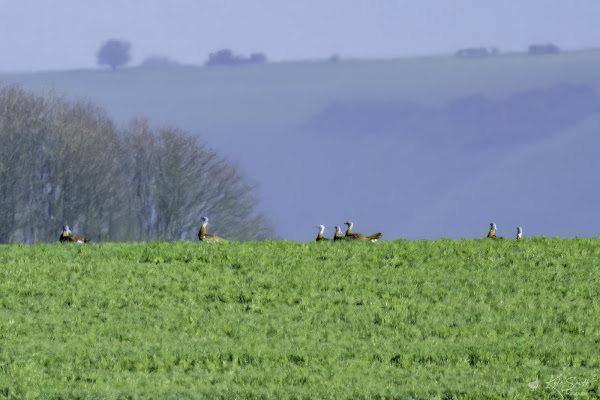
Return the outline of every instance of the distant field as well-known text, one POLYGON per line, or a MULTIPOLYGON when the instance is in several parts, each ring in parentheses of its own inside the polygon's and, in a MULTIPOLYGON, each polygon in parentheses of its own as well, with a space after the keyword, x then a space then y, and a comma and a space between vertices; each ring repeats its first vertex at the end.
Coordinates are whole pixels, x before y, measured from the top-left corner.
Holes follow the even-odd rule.
POLYGON ((371 60, 342 60, 336 63, 322 61, 278 63, 241 67, 182 67, 149 69, 135 68, 114 71, 104 70, 89 70, 19 74, 0 74, 0 83, 22 82, 25 87, 39 91, 54 90, 56 94, 91 99, 106 109, 118 122, 126 122, 134 116, 145 116, 157 123, 170 123, 203 135, 211 142, 219 141, 221 135, 234 131, 251 132, 255 129, 288 129, 305 121, 335 101, 345 102, 360 99, 397 99, 437 105, 458 97, 479 93, 498 99, 517 91, 551 86, 559 83, 588 84, 600 89, 600 50, 587 50, 544 56, 530 56, 526 54, 508 54, 486 59, 459 59, 451 55, 440 56, 371 60))
POLYGON ((196 242, 76 245, 51 244, 0 246, 0 398, 113 399, 251 398, 260 399, 402 399, 565 398, 588 399, 600 397, 600 281, 600 239, 533 238, 524 240, 402 241, 371 243, 259 242, 202 244, 196 242))

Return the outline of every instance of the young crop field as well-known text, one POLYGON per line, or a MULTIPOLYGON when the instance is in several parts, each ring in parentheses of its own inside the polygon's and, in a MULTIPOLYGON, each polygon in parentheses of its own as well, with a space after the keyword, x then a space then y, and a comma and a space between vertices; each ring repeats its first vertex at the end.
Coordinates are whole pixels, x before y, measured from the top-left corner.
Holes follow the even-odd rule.
POLYGON ((522 240, 464 240, 308 243, 283 241, 211 243, 183 242, 18 245, 0 246, 0 399, 54 399, 404 399, 567 398, 585 399, 600 398, 600 239, 531 238, 522 240))

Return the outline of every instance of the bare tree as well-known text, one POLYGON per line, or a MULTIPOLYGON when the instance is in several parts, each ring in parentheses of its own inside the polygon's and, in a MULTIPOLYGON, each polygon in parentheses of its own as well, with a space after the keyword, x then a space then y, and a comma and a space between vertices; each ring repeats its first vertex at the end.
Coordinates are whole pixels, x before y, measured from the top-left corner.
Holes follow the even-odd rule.
POLYGON ((140 235, 145 239, 168 240, 195 240, 203 216, 211 216, 211 232, 232 239, 246 240, 270 238, 274 236, 272 228, 264 216, 256 212, 256 201, 253 195, 254 188, 244 182, 243 177, 232 164, 209 148, 207 144, 174 127, 162 127, 153 133, 146 120, 133 120, 123 135, 123 143, 128 155, 126 164, 130 209, 135 221, 131 226, 139 230, 133 233, 133 237, 140 235))
POLYGON ((122 141, 121 147, 124 155, 123 160, 123 169, 128 190, 128 201, 129 217, 132 219, 127 236, 128 240, 140 240, 155 239, 156 235, 153 228, 156 223, 155 179, 156 173, 156 167, 154 157, 155 153, 156 139, 154 133, 150 130, 147 119, 133 119, 129 124, 128 129, 121 133, 122 141))
POLYGON ((114 220, 118 217, 120 180, 117 155, 115 151, 116 137, 112 123, 103 112, 91 104, 79 102, 71 103, 55 98, 35 96, 15 85, 0 90, 0 140, 3 144, 0 151, 0 242, 55 240, 58 228, 67 222, 97 239, 108 238, 113 232, 114 220))
POLYGON ((204 143, 175 127, 166 127, 153 131, 144 119, 132 120, 127 129, 117 132, 112 121, 103 110, 88 102, 66 100, 49 96, 35 96, 16 85, 0 89, 0 209, 0 243, 47 241, 56 241, 60 227, 66 224, 93 240, 145 240, 150 238, 164 240, 195 239, 203 214, 211 217, 211 230, 229 239, 258 239, 272 237, 273 231, 263 216, 257 213, 252 186, 248 185, 234 166, 204 143))
POLYGON ((36 179, 42 174, 43 164, 43 156, 39 145, 47 131, 48 121, 48 112, 45 100, 26 92, 19 86, 13 85, 0 89, 0 158, 0 243, 6 243, 25 240, 26 236, 34 234, 38 224, 31 216, 35 214, 40 203, 43 190, 43 181, 36 179))
POLYGON ((253 187, 245 183, 242 177, 234 166, 221 156, 209 149, 207 145, 175 128, 167 127, 158 130, 159 145, 156 150, 157 177, 156 182, 157 222, 156 228, 159 238, 178 239, 194 239, 201 224, 201 217, 207 215, 211 217, 211 228, 213 233, 226 238, 244 240, 272 237, 273 233, 263 216, 255 214, 256 201, 253 195, 253 187))
POLYGON ((48 144, 50 169, 53 178, 49 194, 50 206, 55 217, 65 222, 76 221, 79 225, 72 223, 83 234, 97 240, 106 239, 115 235, 114 231, 125 196, 122 185, 118 148, 117 135, 113 124, 104 111, 90 103, 56 100, 54 104, 54 113, 52 129, 52 137, 48 144))

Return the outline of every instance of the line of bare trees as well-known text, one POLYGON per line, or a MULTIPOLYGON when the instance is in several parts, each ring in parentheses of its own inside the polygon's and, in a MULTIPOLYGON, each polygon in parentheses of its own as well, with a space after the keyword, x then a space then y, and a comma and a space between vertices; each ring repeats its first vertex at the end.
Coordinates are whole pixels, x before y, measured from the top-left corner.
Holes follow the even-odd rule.
POLYGON ((14 85, 0 88, 0 243, 56 241, 63 225, 68 224, 74 231, 98 241, 194 240, 201 224, 200 219, 204 214, 211 217, 211 234, 238 240, 264 239, 273 237, 273 231, 265 216, 257 212, 253 186, 249 185, 234 166, 204 143, 175 127, 152 129, 144 119, 133 119, 126 128, 118 129, 104 111, 90 102, 67 100, 49 95, 39 96, 14 85))

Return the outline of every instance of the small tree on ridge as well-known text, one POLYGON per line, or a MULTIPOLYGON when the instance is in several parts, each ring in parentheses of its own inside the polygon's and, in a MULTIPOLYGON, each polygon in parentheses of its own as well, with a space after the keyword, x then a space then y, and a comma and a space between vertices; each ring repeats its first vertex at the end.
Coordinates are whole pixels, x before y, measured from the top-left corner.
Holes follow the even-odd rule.
POLYGON ((110 39, 103 44, 97 53, 97 64, 102 65, 109 65, 114 70, 118 67, 126 65, 130 60, 130 50, 131 46, 129 42, 114 39, 110 39))

